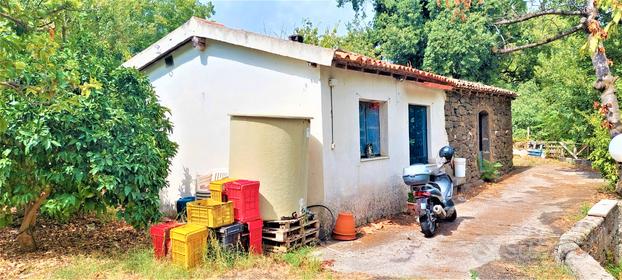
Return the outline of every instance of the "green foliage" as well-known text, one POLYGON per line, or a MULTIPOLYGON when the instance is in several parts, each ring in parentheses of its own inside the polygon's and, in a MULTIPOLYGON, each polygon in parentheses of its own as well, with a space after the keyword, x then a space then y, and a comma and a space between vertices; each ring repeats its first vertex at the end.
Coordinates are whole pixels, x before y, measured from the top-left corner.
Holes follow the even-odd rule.
POLYGON ((479 279, 479 275, 477 271, 473 269, 472 269, 470 270, 469 271, 469 277, 471 280, 475 280, 479 279))
POLYGON ((407 202, 413 203, 415 202, 415 198, 414 197, 413 192, 408 192, 408 195, 407 202))
POLYGON ((319 46, 327 48, 341 49, 365 55, 372 57, 376 57, 371 37, 371 31, 370 27, 366 26, 361 23, 362 18, 358 18, 347 24, 347 34, 344 36, 337 35, 337 26, 330 29, 326 29, 323 34, 320 34, 319 29, 308 19, 303 20, 302 26, 295 28, 294 33, 302 35, 305 43, 319 46))
POLYGON ((443 11, 433 20, 426 23, 427 43, 425 49, 425 55, 421 67, 425 70, 440 74, 469 80, 482 81, 489 81, 497 74, 494 70, 498 69, 497 64, 500 57, 493 55, 492 50, 498 40, 497 35, 487 28, 491 23, 491 18, 480 12, 469 13, 465 20, 452 20, 453 15, 448 11, 443 11))
POLYGON ((167 139, 172 127, 167 115, 167 109, 159 105, 157 98, 148 80, 135 70, 118 67, 124 59, 180 25, 192 15, 206 17, 214 13, 212 4, 191 0, 128 0, 110 1, 88 0, 24 1, 11 0, 0 3, 0 12, 11 17, 0 17, 0 226, 11 221, 44 190, 51 189, 51 194, 41 207, 42 213, 58 219, 67 219, 79 211, 103 212, 111 208, 116 210, 117 216, 136 226, 144 226, 159 218, 159 191, 165 186, 169 163, 176 150, 176 144, 167 139))
POLYGON ((424 54, 426 37, 425 30, 425 22, 430 19, 425 14, 425 2, 417 0, 379 0, 374 2, 375 15, 373 20, 374 30, 374 38, 377 44, 379 53, 381 57, 386 58, 396 63, 418 67, 422 65, 424 54))
MULTIPOLYGON (((371 29, 366 30, 369 35, 365 37, 373 48, 368 50, 376 56, 389 61, 458 78, 486 82, 494 82, 499 75, 498 65, 503 58, 493 54, 493 50, 499 43, 499 30, 495 29, 491 23, 500 17, 507 15, 507 10, 524 11, 526 7, 523 1, 512 0, 508 1, 488 0, 481 4, 471 6, 469 13, 462 13, 458 14, 454 6, 438 5, 437 1, 405 0, 373 0, 374 16, 371 29)), ((338 5, 342 6, 346 3, 351 3, 355 11, 359 11, 365 0, 338 0, 338 5)), ((503 34, 511 37, 516 32, 513 28, 503 34)))
POLYGON ((611 140, 608 130, 601 126, 602 118, 603 117, 595 113, 585 116, 588 125, 594 129, 594 134, 590 137, 586 139, 586 143, 592 148, 591 152, 588 158, 592 161, 592 167, 599 171, 603 177, 607 182, 609 186, 609 190, 612 191, 615 189, 615 185, 619 178, 618 170, 618 166, 614 159, 610 155, 608 151, 608 147, 611 140))
POLYGON ((499 177, 500 173, 499 169, 503 167, 502 163, 496 162, 492 162, 484 159, 480 159, 479 161, 480 167, 480 177, 485 181, 489 182, 499 177))

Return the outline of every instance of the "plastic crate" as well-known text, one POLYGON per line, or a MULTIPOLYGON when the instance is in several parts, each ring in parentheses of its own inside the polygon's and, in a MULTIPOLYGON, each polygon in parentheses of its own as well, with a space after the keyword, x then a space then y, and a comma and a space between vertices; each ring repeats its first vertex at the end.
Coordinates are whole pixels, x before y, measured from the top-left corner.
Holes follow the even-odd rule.
POLYGON ((243 222, 256 220, 261 218, 259 207, 259 188, 260 184, 258 181, 244 180, 235 180, 235 181, 224 183, 225 189, 224 191, 229 201, 232 201, 234 206, 234 220, 243 222))
POLYGON ((224 178, 219 180, 211 182, 209 185, 210 195, 210 199, 219 202, 223 202, 223 196, 222 198, 223 190, 223 185, 228 182, 235 181, 235 179, 231 178, 224 178))
POLYGON ((194 202, 188 203, 187 208, 188 218, 188 222, 205 226, 212 228, 216 228, 234 223, 233 210, 233 202, 217 202, 209 199, 207 200, 199 200, 194 202))
POLYGON ((218 241, 219 239, 220 246, 226 249, 233 249, 238 248, 239 243, 240 245, 240 241, 241 231, 236 233, 225 234, 221 233, 217 233, 218 241))
POLYGON ((154 249, 154 253, 156 258, 161 258, 166 256, 171 247, 170 234, 170 230, 181 225, 173 221, 174 222, 169 222, 153 225, 150 229, 150 233, 154 249))
POLYGON ((176 203, 177 216, 180 217, 184 216, 185 214, 186 208, 186 204, 189 202, 195 201, 197 199, 193 196, 188 196, 190 197, 184 197, 177 200, 176 203))
POLYGON ((227 235, 232 234, 241 233, 244 229, 244 225, 239 223, 235 223, 230 225, 221 227, 217 229, 218 233, 227 235))
POLYGON ((258 254, 262 254, 262 239, 263 221, 260 219, 252 221, 247 221, 246 226, 248 233, 249 251, 258 254))
POLYGON ((170 231, 170 235, 172 248, 171 253, 173 263, 180 265, 186 268, 191 268, 199 264, 203 261, 207 248, 207 238, 208 232, 205 226, 194 224, 188 224, 174 228, 170 231))

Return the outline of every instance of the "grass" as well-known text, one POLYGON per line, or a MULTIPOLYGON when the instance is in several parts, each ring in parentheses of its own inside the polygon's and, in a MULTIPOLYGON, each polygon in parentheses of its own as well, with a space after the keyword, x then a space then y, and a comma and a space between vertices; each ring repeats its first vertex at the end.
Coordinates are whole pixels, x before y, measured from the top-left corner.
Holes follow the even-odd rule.
POLYGON ((608 263, 605 267, 606 270, 616 279, 620 279, 620 278, 622 271, 622 262, 620 263, 616 264, 618 265, 612 263, 608 263))
POLYGON ((321 261, 311 256, 312 251, 313 253, 313 248, 309 247, 304 247, 298 250, 284 254, 280 256, 281 260, 293 267, 299 269, 300 275, 304 279, 311 279, 318 275, 322 272, 322 265, 321 261))
POLYGON ((610 252, 612 251, 607 251, 606 258, 606 262, 604 268, 616 279, 620 279, 620 276, 622 276, 622 262, 617 263, 617 265, 614 261, 614 258, 612 253, 610 252))
POLYGON ((210 244, 210 250, 201 266, 188 270, 174 264, 169 260, 155 260, 151 248, 137 248, 126 253, 112 256, 74 256, 69 259, 66 266, 56 270, 49 277, 57 279, 124 279, 131 278, 150 279, 211 278, 227 278, 246 279, 269 278, 323 279, 334 278, 333 273, 323 270, 321 261, 312 256, 313 248, 306 247, 281 255, 260 256, 229 250, 224 250, 217 246, 218 250, 210 244))
POLYGON ((591 204, 587 202, 583 202, 580 207, 578 213, 577 213, 570 217, 573 222, 577 222, 581 220, 586 217, 588 213, 592 206, 591 204))
POLYGON ((568 268, 555 262, 550 255, 546 254, 540 257, 538 261, 524 266, 521 271, 525 274, 527 279, 545 280, 552 279, 569 279, 575 279, 568 268))

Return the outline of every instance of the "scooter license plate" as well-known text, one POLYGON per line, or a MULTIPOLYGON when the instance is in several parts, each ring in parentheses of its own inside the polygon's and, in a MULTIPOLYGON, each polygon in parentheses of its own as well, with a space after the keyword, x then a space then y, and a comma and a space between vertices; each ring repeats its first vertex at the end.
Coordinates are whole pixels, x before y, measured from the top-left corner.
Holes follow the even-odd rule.
POLYGON ((422 201, 420 203, 419 201, 420 207, 420 209, 423 210, 427 209, 427 205, 426 202, 422 201))

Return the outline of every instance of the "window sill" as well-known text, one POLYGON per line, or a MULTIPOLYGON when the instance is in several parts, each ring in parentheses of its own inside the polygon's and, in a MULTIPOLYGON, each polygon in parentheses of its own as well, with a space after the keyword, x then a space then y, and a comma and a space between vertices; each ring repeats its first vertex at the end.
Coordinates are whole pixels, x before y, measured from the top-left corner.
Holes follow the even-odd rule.
POLYGON ((363 162, 373 161, 380 160, 384 160, 389 159, 389 156, 376 156, 378 157, 366 158, 361 158, 360 161, 363 162))

